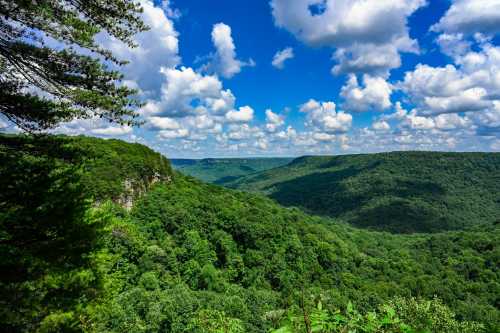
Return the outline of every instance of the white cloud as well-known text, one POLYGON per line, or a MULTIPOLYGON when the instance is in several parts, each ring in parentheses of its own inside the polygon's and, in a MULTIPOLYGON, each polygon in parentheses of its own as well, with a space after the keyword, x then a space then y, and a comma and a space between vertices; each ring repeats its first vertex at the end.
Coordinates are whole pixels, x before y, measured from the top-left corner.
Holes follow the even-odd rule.
POLYGON ((74 119, 68 122, 61 123, 58 127, 50 131, 49 133, 71 135, 69 136, 78 135, 89 135, 89 134, 97 136, 114 137, 121 137, 123 140, 123 136, 128 135, 133 133, 133 128, 129 126, 121 126, 117 124, 110 124, 109 121, 99 118, 94 118, 90 119, 74 119))
POLYGON ((89 131, 93 134, 107 136, 120 136, 132 133, 133 129, 129 126, 107 126, 109 127, 100 128, 96 128, 89 131))
POLYGON ((289 47, 286 48, 277 52, 274 56, 272 61, 272 65, 277 68, 279 69, 283 69, 284 68, 284 64, 286 60, 294 58, 294 53, 293 48, 289 47))
POLYGON ((387 121, 382 120, 378 120, 380 121, 377 121, 372 124, 372 128, 376 131, 386 131, 390 130, 390 126, 387 121))
POLYGON ((416 42, 410 39, 407 26, 407 20, 410 15, 425 4, 426 0, 327 0, 323 1, 301 0, 292 1, 284 0, 271 0, 271 6, 276 25, 290 31, 293 35, 306 44, 314 46, 329 46, 337 49, 333 57, 340 63, 334 70, 335 73, 352 72, 369 72, 386 73, 389 69, 399 67, 400 59, 399 52, 416 52, 418 48, 416 42), (323 10, 319 13, 312 13, 309 6, 324 3, 323 10))
POLYGON ((319 133, 314 133, 313 135, 313 139, 317 141, 323 141, 328 142, 333 141, 335 140, 336 136, 331 134, 325 133, 321 133, 321 132, 319 133))
POLYGON ((429 114, 452 113, 461 112, 476 111, 483 110, 491 106, 491 101, 485 100, 487 93, 484 88, 475 87, 457 93, 457 95, 451 96, 426 96, 424 99, 425 106, 428 107, 422 112, 429 114))
POLYGON ((471 117, 475 125, 479 126, 478 127, 477 131, 479 135, 486 136, 495 136, 500 137, 500 101, 495 101, 494 106, 490 109, 483 112, 479 112, 471 114, 471 117))
POLYGON ((288 126, 286 130, 283 130, 276 133, 273 137, 274 139, 283 141, 288 140, 295 139, 293 138, 297 137, 297 132, 292 126, 288 126))
POLYGON ((207 98, 206 100, 209 107, 214 114, 225 114, 229 110, 234 108, 236 97, 232 94, 231 90, 227 89, 228 90, 222 90, 219 97, 214 99, 215 98, 207 98))
POLYGON ((493 34, 500 33, 500 0, 454 0, 450 8, 440 20, 438 23, 432 26, 431 30, 439 32, 473 34, 477 32, 481 32, 489 34, 493 34))
POLYGON ((266 138, 261 138, 255 142, 255 147, 261 150, 267 150, 269 147, 269 143, 266 138))
POLYGON ((486 110, 492 107, 494 101, 500 99, 500 48, 487 43, 482 45, 479 51, 468 51, 462 54, 454 54, 455 65, 450 64, 443 67, 433 67, 421 64, 417 65, 414 71, 407 72, 403 82, 398 85, 417 106, 420 113, 425 114, 455 113, 486 110))
POLYGON ((224 143, 227 139, 234 141, 238 141, 247 140, 254 138, 264 138, 265 136, 263 132, 257 127, 252 127, 246 123, 244 124, 230 124, 228 128, 228 132, 223 134, 219 140, 224 143))
POLYGON ((497 139, 495 140, 491 143, 490 148, 494 151, 500 151, 500 139, 497 139))
POLYGON ((277 131, 280 127, 284 125, 285 121, 284 122, 284 117, 278 114, 274 113, 271 109, 267 109, 265 112, 266 116, 266 122, 265 126, 267 131, 271 133, 273 133, 277 131))
POLYGON ((335 103, 331 102, 320 102, 312 99, 300 106, 300 112, 307 112, 307 122, 305 124, 313 128, 318 132, 323 132, 331 134, 334 133, 341 133, 346 132, 352 127, 352 116, 341 111, 337 112, 335 103))
POLYGON ((452 57, 455 58, 462 56, 466 53, 470 51, 471 43, 465 39, 463 34, 459 33, 449 34, 444 33, 439 35, 436 41, 440 48, 443 53, 452 57))
POLYGON ((308 112, 312 111, 321 107, 321 104, 317 101, 313 99, 310 99, 309 101, 305 103, 300 106, 300 112, 308 112))
POLYGON ((392 104, 390 98, 392 91, 392 85, 387 82, 384 78, 378 77, 373 77, 369 75, 363 75, 363 81, 364 87, 361 87, 358 82, 357 77, 353 74, 351 74, 346 84, 341 88, 341 96, 345 99, 345 103, 341 106, 348 111, 361 112, 374 110, 381 111, 390 108, 392 104))
MULTIPOLYGON (((144 115, 158 115, 174 117, 183 117, 195 114, 199 109, 194 105, 203 106, 214 106, 214 101, 221 100, 227 101, 228 95, 233 95, 228 91, 222 91, 222 84, 216 76, 204 75, 197 73, 191 68, 181 67, 180 69, 170 68, 162 68, 161 72, 164 76, 166 82, 162 85, 160 101, 155 100, 149 101, 141 110, 144 115)), ((219 112, 223 107, 220 103, 217 107, 219 112)))
POLYGON ((253 119, 254 111, 251 107, 247 106, 239 107, 239 111, 235 110, 232 110, 227 113, 225 117, 228 122, 249 122, 253 119))
MULTIPOLYGON (((163 9, 154 5, 152 0, 139 0, 144 10, 140 17, 151 29, 138 34, 133 38, 138 46, 135 48, 131 48, 118 40, 103 33, 99 34, 96 39, 100 45, 112 51, 114 55, 121 59, 130 61, 121 69, 125 75, 125 79, 135 82, 143 92, 156 94, 159 92, 160 84, 163 80, 162 76, 159 71, 161 67, 174 67, 180 63, 180 58, 178 54, 178 33, 175 29, 172 20, 168 18, 163 9)), ((169 8, 167 3, 165 2, 164 8, 169 8)))
POLYGON ((163 130, 159 132, 158 133, 157 137, 160 139, 165 139, 169 140, 173 139, 184 138, 188 137, 190 133, 187 129, 177 129, 175 130, 163 130))
POLYGON ((175 130, 180 128, 180 126, 178 122, 174 119, 166 117, 149 117, 148 119, 147 117, 147 122, 146 126, 150 129, 155 130, 175 130))
POLYGON ((441 114, 435 117, 434 118, 435 125, 437 129, 444 130, 455 130, 459 129, 470 128, 472 124, 469 118, 466 116, 463 117, 457 114, 451 113, 453 114, 441 114))
POLYGON ((198 129, 206 130, 209 129, 214 129, 217 124, 214 118, 215 117, 212 117, 208 114, 204 114, 193 117, 191 117, 187 119, 187 123, 192 127, 198 129))
POLYGON ((332 58, 339 63, 332 68, 332 74, 337 75, 347 73, 371 73, 372 75, 387 76, 389 70, 400 67, 401 61, 400 52, 406 52, 417 53, 419 49, 415 41, 405 38, 395 40, 391 44, 376 45, 368 43, 354 44, 347 48, 341 48, 337 49, 332 58))
POLYGON ((236 55, 236 48, 231 33, 231 27, 223 23, 218 23, 213 26, 212 35, 212 40, 216 50, 213 61, 209 66, 213 66, 213 68, 217 73, 226 78, 230 78, 241 71, 242 67, 247 66, 253 66, 254 62, 251 60, 248 62, 244 62, 238 59, 236 55))

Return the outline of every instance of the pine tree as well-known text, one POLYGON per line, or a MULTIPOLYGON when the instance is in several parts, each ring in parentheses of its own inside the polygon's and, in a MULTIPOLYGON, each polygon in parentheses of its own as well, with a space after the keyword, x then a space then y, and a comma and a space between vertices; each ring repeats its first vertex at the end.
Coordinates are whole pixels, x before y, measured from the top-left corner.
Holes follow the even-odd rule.
POLYGON ((135 47, 133 36, 137 33, 148 29, 139 17, 142 11, 140 4, 130 0, 0 0, 0 112, 8 119, 22 129, 29 132, 35 132, 52 128, 62 121, 98 117, 123 125, 132 125, 137 123, 135 110, 140 104, 134 96, 136 91, 119 84, 123 74, 111 68, 126 65, 125 59, 118 59, 108 50, 101 47, 95 41, 95 35, 100 32, 106 33, 131 47, 135 47))

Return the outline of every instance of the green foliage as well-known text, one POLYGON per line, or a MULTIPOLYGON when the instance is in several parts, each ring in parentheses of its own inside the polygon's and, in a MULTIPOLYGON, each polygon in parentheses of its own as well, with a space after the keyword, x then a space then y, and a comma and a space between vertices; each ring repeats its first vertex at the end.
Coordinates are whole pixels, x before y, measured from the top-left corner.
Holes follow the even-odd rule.
POLYGON ((462 229, 477 225, 494 223, 500 221, 500 153, 448 153, 426 152, 395 152, 366 155, 354 155, 323 157, 303 157, 297 159, 288 165, 248 176, 225 184, 227 186, 244 190, 263 192, 281 204, 288 206, 297 206, 311 213, 343 219, 359 227, 402 233, 423 232, 435 232, 462 229))
POLYGON ((226 183, 234 181, 239 178, 248 175, 258 172, 275 168, 288 164, 293 158, 229 158, 193 160, 189 159, 171 159, 172 166, 177 170, 184 174, 192 176, 206 182, 222 185, 226 183))
POLYGON ((320 299, 314 308, 308 310, 305 306, 291 309, 284 320, 283 326, 272 333, 297 333, 301 332, 330 333, 340 332, 365 333, 457 333, 475 333, 484 332, 484 326, 473 322, 461 322, 456 320, 454 313, 437 299, 429 301, 418 300, 414 298, 398 298, 388 304, 379 306, 377 310, 362 314, 349 302, 344 310, 332 309, 325 309, 320 299))
POLYGON ((0 144, 0 227, 0 272, 0 320, 3 331, 34 331, 40 321, 40 331, 47 332, 58 331, 53 327, 73 327, 77 319, 72 312, 83 299, 95 297, 96 277, 90 267, 87 256, 95 247, 94 241, 99 229, 99 219, 92 215, 90 208, 90 201, 81 180, 82 168, 78 150, 67 145, 62 141, 55 142, 49 139, 40 139, 35 147, 30 141, 12 139, 8 145, 0 144))
POLYGON ((115 139, 105 140, 80 136, 80 137, 66 138, 62 140, 70 140, 74 146, 84 149, 84 155, 86 159, 85 166, 86 171, 83 177, 83 181, 86 185, 87 190, 92 194, 95 200, 102 201, 109 199, 116 201, 126 196, 136 197, 140 194, 145 193, 154 182, 165 181, 171 178, 173 174, 169 161, 160 154, 143 145, 126 143, 115 139))
POLYGON ((39 323, 41 332, 54 332, 78 330, 80 323, 78 314, 88 301, 96 297, 100 288, 98 274, 90 258, 99 247, 97 240, 104 221, 114 215, 120 216, 120 209, 115 209, 103 215, 91 208, 92 197, 104 200, 124 192, 124 180, 129 179, 135 183, 147 185, 151 178, 156 175, 161 179, 170 176, 171 170, 167 160, 143 146, 129 144, 114 140, 107 141, 87 138, 10 136, 0 136, 0 228, 0 272, 0 322, 6 331, 34 331, 39 323))
POLYGON ((94 36, 101 31, 105 32, 133 48, 133 35, 147 28, 140 19, 141 7, 135 1, 125 0, 90 0, 86 1, 72 0, 42 1, 16 0, 0 0, 0 33, 2 37, 0 44, 0 112, 19 127, 27 131, 36 131, 43 130, 56 126, 59 122, 79 118, 90 118, 96 116, 123 124, 136 124, 134 108, 141 104, 131 96, 137 92, 120 84, 122 76, 119 72, 109 69, 101 59, 109 61, 115 65, 121 66, 126 63, 115 58, 109 50, 104 49, 95 42, 94 36), (58 47, 49 47, 43 36, 47 36, 60 43, 58 47), (87 51, 85 56, 81 50, 87 51))
MULTIPOLYGON (((159 153, 153 151, 147 147, 139 144, 133 144, 114 139, 106 140, 81 136, 76 137, 58 136, 33 137, 27 136, 0 135, 0 146, 5 149, 5 155, 17 163, 19 159, 18 155, 9 153, 22 149, 19 147, 31 147, 23 156, 29 157, 35 155, 41 156, 59 154, 58 156, 53 156, 52 160, 62 162, 66 165, 81 169, 78 176, 81 182, 80 194, 86 196, 91 197, 98 202, 110 199, 117 202, 126 197, 136 197, 145 192, 154 182, 168 180, 174 175, 169 161, 159 153), (70 151, 72 155, 68 157, 70 151)), ((16 166, 17 170, 4 170, 5 174, 13 172, 22 173, 26 179, 28 187, 32 171, 16 166)), ((52 167, 57 169, 57 164, 52 167)))
POLYGON ((330 309, 343 308, 350 300, 362 314, 360 323, 383 319, 386 314, 376 310, 397 296, 433 299, 435 295, 456 311, 459 319, 485 323, 487 331, 493 332, 498 326, 497 294, 500 290, 498 265, 499 261, 498 242, 500 231, 497 227, 482 231, 467 231, 415 236, 396 235, 358 230, 330 220, 309 216, 295 209, 286 209, 259 195, 231 191, 179 176, 171 183, 155 187, 139 200, 129 216, 121 220, 119 229, 114 228, 104 246, 119 265, 108 263, 106 277, 114 280, 108 284, 116 286, 97 317, 90 315, 90 321, 102 325, 98 331, 118 331, 126 318, 135 318, 131 327, 143 327, 144 331, 157 331, 159 327, 168 332, 188 332, 202 322, 214 330, 235 320, 242 325, 245 332, 262 332, 280 327, 279 309, 294 309, 301 304, 301 298, 296 295, 296 290, 305 289, 306 293, 321 293, 327 296, 324 306, 330 309), (374 319, 368 313, 378 313, 374 319), (125 317, 114 318, 123 312, 125 317), (224 319, 209 321, 219 316, 224 319), (149 318, 158 318, 153 323, 149 318))
POLYGON ((171 177, 168 163, 147 148, 111 140, 57 137, 34 141, 27 137, 2 137, 1 187, 9 189, 0 195, 0 244, 3 253, 13 253, 0 259, 1 270, 9 272, 13 266, 24 274, 3 274, 0 278, 0 324, 6 331, 77 332, 264 332, 304 325, 303 314, 307 313, 313 329, 333 329, 334 325, 362 332, 360 328, 379 332, 381 327, 406 332, 440 331, 457 327, 466 332, 481 332, 480 322, 486 332, 497 332, 500 327, 498 304, 500 292, 500 254, 499 249, 500 227, 488 224, 479 229, 429 234, 402 235, 356 229, 332 219, 310 216, 295 208, 284 208, 262 195, 234 191, 178 175, 171 177), (149 185, 128 212, 109 200, 127 177, 139 178, 159 172, 167 181, 149 185), (34 247, 25 246, 24 241, 33 235, 51 236, 47 242, 34 243, 34 247), (322 295, 319 309, 317 299, 304 300, 304 295, 322 295), (100 204, 90 208, 89 196, 98 197, 100 204))

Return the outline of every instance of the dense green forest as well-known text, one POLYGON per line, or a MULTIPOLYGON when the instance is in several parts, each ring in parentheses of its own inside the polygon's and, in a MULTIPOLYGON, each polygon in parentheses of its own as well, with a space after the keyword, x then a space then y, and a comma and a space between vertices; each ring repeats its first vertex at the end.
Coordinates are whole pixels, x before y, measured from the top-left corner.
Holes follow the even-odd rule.
POLYGON ((285 165, 292 161, 294 158, 210 158, 208 159, 195 160, 191 159, 171 159, 172 167, 181 172, 199 179, 203 181, 221 185, 235 180, 241 177, 249 175, 258 172, 271 169, 285 165))
POLYGON ((500 219, 500 153, 451 153, 429 152, 395 152, 391 153, 357 155, 302 157, 285 166, 250 175, 225 184, 230 187, 248 191, 260 191, 286 206, 297 206, 308 212, 342 219, 360 227, 401 233, 422 232, 432 232, 463 229, 474 225, 498 223, 500 219))
POLYGON ((0 232, 1 272, 8 272, 0 276, 0 322, 4 332, 307 332, 393 332, 498 332, 500 325, 500 252, 499 248, 500 228, 498 224, 472 225, 469 230, 429 234, 401 235, 358 229, 334 219, 309 215, 296 208, 284 208, 263 195, 241 192, 207 184, 171 171, 168 161, 146 147, 117 141, 83 138, 10 136, 1 138, 0 151, 0 232), (118 187, 127 190, 127 183, 140 184, 131 210, 124 210, 116 196, 118 187))

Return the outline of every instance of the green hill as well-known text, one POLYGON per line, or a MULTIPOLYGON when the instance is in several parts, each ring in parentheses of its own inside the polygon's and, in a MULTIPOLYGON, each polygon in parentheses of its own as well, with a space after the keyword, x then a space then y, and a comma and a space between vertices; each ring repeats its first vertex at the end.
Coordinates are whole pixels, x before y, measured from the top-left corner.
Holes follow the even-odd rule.
POLYGON ((0 326, 4 332, 220 332, 298 332, 304 317, 310 318, 317 332, 341 332, 346 330, 397 332, 497 332, 499 328, 500 261, 498 225, 434 234, 400 235, 357 229, 329 218, 310 216, 295 208, 285 208, 263 195, 241 192, 203 183, 190 177, 170 173, 167 163, 149 148, 116 141, 80 138, 48 138, 37 140, 24 137, 15 137, 0 143, 0 177, 3 189, 0 193, 0 254, 0 295, 0 326), (149 175, 162 175, 157 182, 146 182, 145 191, 136 198, 130 212, 101 196, 99 205, 93 204, 97 193, 107 193, 109 199, 115 199, 112 184, 122 184, 138 175, 149 175), (88 185, 97 177, 102 177, 97 189, 88 185), (119 161, 115 168, 103 167, 119 161))
POLYGON ((284 206, 297 206, 311 213, 340 218, 360 227, 406 233, 415 232, 431 232, 461 229, 473 225, 485 223, 489 224, 500 221, 500 153, 450 153, 428 152, 395 152, 377 154, 336 156, 302 157, 285 166, 247 176, 225 184, 230 187, 248 191, 258 191, 264 193, 284 206))
POLYGON ((190 159, 171 159, 172 165, 176 170, 204 181, 221 185, 247 175, 261 171, 271 169, 285 165, 294 159, 290 158, 224 158, 218 159, 211 158, 207 159, 196 160, 190 159))

